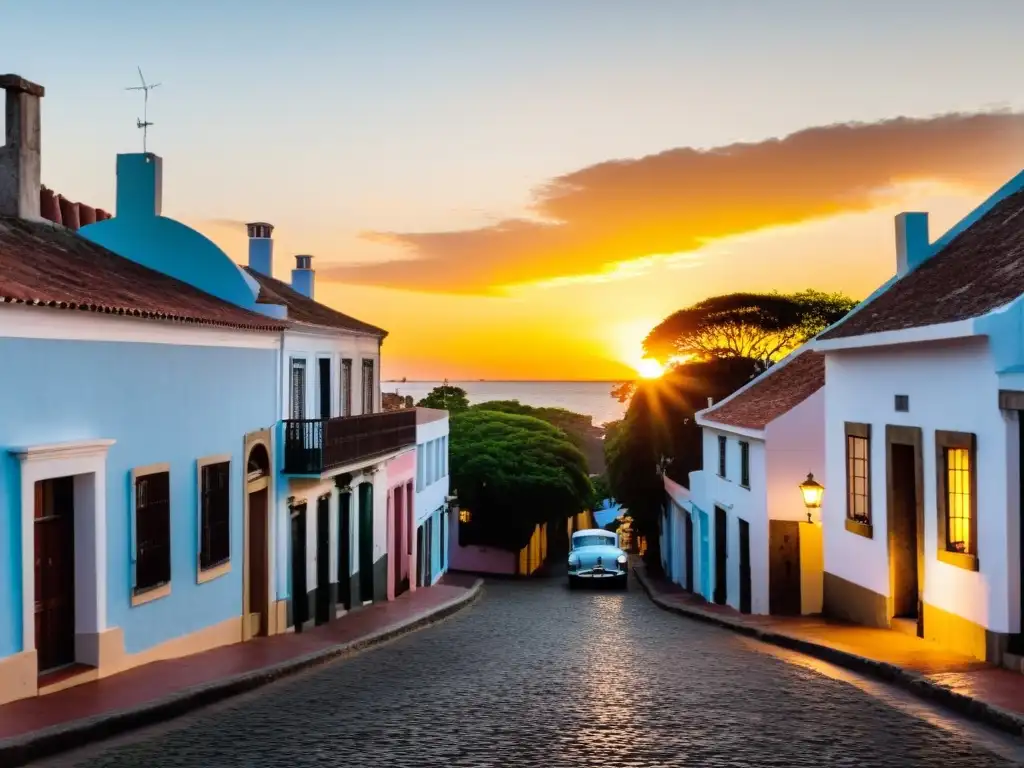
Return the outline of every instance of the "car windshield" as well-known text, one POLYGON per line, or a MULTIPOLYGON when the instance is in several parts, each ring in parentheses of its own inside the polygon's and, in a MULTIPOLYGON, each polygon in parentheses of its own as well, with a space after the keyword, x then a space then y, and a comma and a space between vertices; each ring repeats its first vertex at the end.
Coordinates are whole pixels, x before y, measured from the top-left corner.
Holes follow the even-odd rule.
POLYGON ((597 535, 589 535, 585 536, 576 537, 573 541, 574 548, 578 548, 592 546, 614 546, 614 541, 612 537, 597 535))

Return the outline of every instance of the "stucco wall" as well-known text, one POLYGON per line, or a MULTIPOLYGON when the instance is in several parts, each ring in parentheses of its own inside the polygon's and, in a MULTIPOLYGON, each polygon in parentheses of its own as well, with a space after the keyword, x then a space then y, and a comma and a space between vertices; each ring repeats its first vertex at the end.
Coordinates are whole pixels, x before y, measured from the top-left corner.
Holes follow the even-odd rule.
POLYGON ((6 404, 0 424, 0 641, 0 657, 22 649, 21 592, 20 463, 8 450, 13 447, 102 438, 115 439, 107 457, 107 626, 123 628, 127 652, 135 652, 242 614, 242 548, 243 438, 245 433, 274 424, 278 366, 276 350, 156 344, 1 338, 0 357, 12 375, 0 377, 0 401, 6 404), (130 474, 133 467, 165 462, 171 464, 172 590, 169 596, 132 609, 130 602, 132 540, 129 526, 130 474), (231 572, 205 584, 196 584, 198 528, 197 459, 217 454, 231 454, 231 572))
POLYGON ((444 505, 450 489, 448 452, 449 419, 445 418, 417 424, 416 510, 416 517, 418 525, 444 505), (437 467, 431 474, 427 471, 432 467, 437 467))
POLYGON ((765 430, 767 501, 769 519, 806 521, 806 512, 799 486, 811 471, 817 481, 828 488, 825 461, 825 387, 766 426, 765 430))
POLYGON ((331 416, 342 416, 341 387, 341 359, 352 359, 351 388, 351 415, 363 414, 362 391, 362 360, 372 360, 374 364, 374 412, 380 412, 380 350, 376 338, 340 332, 302 332, 288 331, 284 333, 283 348, 283 364, 281 368, 281 418, 287 419, 291 417, 290 389, 291 359, 305 359, 306 377, 305 398, 306 418, 318 418, 320 413, 319 394, 319 364, 317 360, 325 357, 331 359, 331 416))
POLYGON ((921 427, 923 435, 925 602, 998 632, 1016 631, 1019 623, 1019 579, 1007 576, 1020 573, 1016 521, 1018 511, 1016 421, 997 407, 997 381, 985 339, 837 352, 827 354, 826 421, 827 475, 831 480, 824 497, 824 570, 884 596, 890 596, 887 546, 885 424, 921 427), (935 430, 946 430, 975 433, 977 444, 978 573, 937 561, 936 463, 935 430), (873 539, 845 531, 845 425, 846 421, 872 424, 870 454, 873 539), (894 411, 895 394, 909 395, 909 412, 894 411))

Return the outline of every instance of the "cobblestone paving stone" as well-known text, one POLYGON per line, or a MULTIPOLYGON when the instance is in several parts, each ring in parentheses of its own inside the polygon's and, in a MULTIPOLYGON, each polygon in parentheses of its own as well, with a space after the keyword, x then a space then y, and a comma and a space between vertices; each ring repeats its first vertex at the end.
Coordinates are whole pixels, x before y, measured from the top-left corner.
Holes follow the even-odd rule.
POLYGON ((275 766, 332 766, 586 768, 599 765, 619 768, 759 766, 979 767, 1012 765, 963 736, 886 706, 854 687, 746 647, 735 634, 710 626, 686 621, 653 607, 634 583, 628 593, 568 591, 560 579, 527 583, 489 582, 483 599, 465 613, 378 649, 269 686, 253 696, 185 718, 136 742, 103 747, 78 764, 89 768, 275 766))

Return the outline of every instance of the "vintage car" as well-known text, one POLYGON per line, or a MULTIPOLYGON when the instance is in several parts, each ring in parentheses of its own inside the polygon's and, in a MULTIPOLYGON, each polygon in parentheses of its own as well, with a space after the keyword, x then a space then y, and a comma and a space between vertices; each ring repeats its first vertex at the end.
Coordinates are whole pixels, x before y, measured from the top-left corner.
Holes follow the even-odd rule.
POLYGON ((582 584, 610 583, 619 588, 626 588, 628 580, 628 556, 618 545, 618 537, 616 533, 600 529, 587 529, 575 532, 571 538, 571 546, 568 558, 568 579, 570 589, 582 584))

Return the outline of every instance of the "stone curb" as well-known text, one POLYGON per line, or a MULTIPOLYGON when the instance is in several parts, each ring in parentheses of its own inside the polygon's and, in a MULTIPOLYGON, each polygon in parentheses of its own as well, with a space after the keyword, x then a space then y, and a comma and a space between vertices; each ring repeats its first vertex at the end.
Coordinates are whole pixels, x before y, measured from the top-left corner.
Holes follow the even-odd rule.
POLYGON ((177 717, 189 712, 266 685, 277 680, 342 657, 368 649, 440 621, 475 602, 483 592, 483 579, 478 579, 464 594, 454 598, 437 607, 386 627, 362 638, 323 649, 267 667, 196 686, 135 708, 106 713, 0 741, 0 764, 6 768, 13 768, 137 729, 177 717))
POLYGON ((671 613, 723 627, 766 643, 792 650, 896 685, 920 697, 940 704, 960 714, 1017 736, 1024 735, 1024 716, 967 695, 956 692, 919 674, 893 664, 880 661, 774 630, 766 630, 693 607, 666 602, 654 592, 646 575, 634 565, 633 572, 644 591, 656 606, 671 613))

